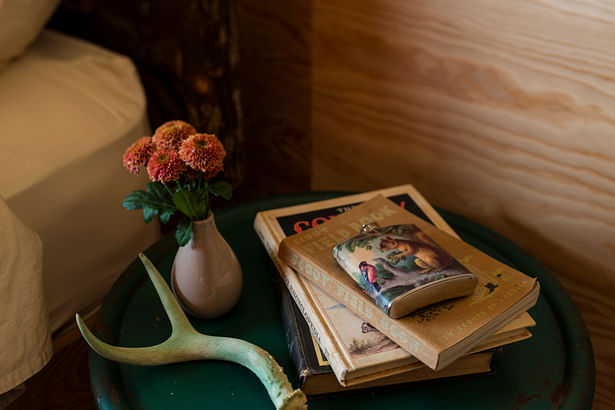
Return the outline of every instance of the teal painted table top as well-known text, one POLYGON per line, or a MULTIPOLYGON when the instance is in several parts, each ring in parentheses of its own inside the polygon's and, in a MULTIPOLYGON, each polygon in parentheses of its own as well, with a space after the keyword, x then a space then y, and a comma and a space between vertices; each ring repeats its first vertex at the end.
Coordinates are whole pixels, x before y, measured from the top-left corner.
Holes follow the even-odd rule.
MULTIPOLYGON (((494 374, 357 391, 308 400, 309 409, 389 409, 404 408, 439 409, 445 408, 502 409, 591 408, 595 377, 593 353, 585 325, 566 292, 552 274, 507 239, 484 227, 442 210, 442 215, 464 240, 503 262, 539 279, 542 287, 538 304, 529 311, 537 324, 530 339, 507 346, 495 354, 493 361, 494 374)), ((91 383, 95 401, 100 409, 272 409, 273 405, 261 383, 249 370, 229 362, 205 361, 148 367, 119 364, 105 359, 90 351, 89 363, 91 383)), ((205 334, 242 338, 267 350, 287 372, 292 383, 296 385, 283 331, 274 283, 277 273, 251 225, 257 211, 335 197, 342 193, 305 193, 249 202, 219 211, 215 217, 219 230, 233 248, 241 263, 244 276, 244 286, 238 305, 225 317, 215 320, 201 320, 190 318, 195 328, 205 334)), ((170 325, 147 274, 135 254, 135 260, 122 274, 106 296, 95 324, 94 332, 104 341, 119 346, 150 346, 166 339, 170 333, 170 325)), ((168 281, 177 245, 174 238, 164 238, 145 252, 168 281)))

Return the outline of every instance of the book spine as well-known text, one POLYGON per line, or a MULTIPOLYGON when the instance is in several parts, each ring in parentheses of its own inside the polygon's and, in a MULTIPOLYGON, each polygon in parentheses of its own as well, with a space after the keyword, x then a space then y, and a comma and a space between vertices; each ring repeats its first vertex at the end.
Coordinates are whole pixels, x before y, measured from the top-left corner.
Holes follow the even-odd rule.
POLYGON ((433 370, 438 370, 439 354, 427 344, 402 328, 395 319, 389 317, 369 300, 357 297, 355 288, 351 289, 345 284, 339 281, 333 276, 321 269, 297 252, 287 246, 286 241, 282 241, 279 247, 278 258, 285 262, 300 274, 364 320, 369 323, 408 352, 413 355, 433 370))
POLYGON ((338 350, 334 345, 333 339, 325 328, 318 313, 314 308, 315 304, 310 298, 300 281, 301 280, 295 272, 287 265, 280 260, 277 255, 277 247, 274 239, 271 234, 271 230, 268 226, 261 214, 257 214, 254 224, 254 228, 261 241, 265 247, 289 293, 292 297, 307 323, 313 335, 327 359, 332 369, 339 381, 343 384, 350 367, 348 362, 339 354, 338 350))
MULTIPOLYGON (((307 355, 304 345, 304 336, 301 331, 297 318, 294 314, 290 294, 282 289, 280 289, 280 298, 282 321, 283 321, 289 354, 297 372, 299 387, 301 389, 306 380, 312 373, 311 369, 308 363, 307 355)), ((281 288, 284 286, 280 284, 279 287, 281 288)))

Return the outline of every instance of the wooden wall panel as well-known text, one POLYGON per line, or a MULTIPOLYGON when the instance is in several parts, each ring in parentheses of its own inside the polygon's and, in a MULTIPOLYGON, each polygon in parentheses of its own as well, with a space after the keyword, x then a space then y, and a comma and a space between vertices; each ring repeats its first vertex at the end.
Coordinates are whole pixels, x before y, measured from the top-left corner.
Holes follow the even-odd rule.
POLYGON ((244 185, 235 193, 244 198, 264 197, 285 192, 309 191, 310 177, 311 127, 311 102, 310 98, 311 74, 310 60, 311 56, 311 3, 307 0, 280 1, 274 0, 239 0, 237 4, 237 23, 239 36, 241 97, 243 110, 245 151, 247 165, 244 185))
POLYGON ((417 186, 432 203, 482 223, 511 238, 525 250, 549 267, 566 287, 584 315, 595 348, 598 383, 594 404, 596 408, 615 408, 615 116, 615 1, 495 1, 314 0, 312 14, 312 190, 344 189, 363 190, 410 182, 417 186))

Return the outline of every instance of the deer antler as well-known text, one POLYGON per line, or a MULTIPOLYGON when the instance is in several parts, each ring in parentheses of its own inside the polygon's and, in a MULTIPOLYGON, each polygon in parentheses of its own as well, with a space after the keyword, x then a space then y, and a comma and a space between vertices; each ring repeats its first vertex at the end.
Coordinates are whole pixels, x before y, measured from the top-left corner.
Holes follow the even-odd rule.
POLYGON ((119 362, 142 366, 167 364, 191 360, 210 359, 231 361, 247 367, 260 379, 277 409, 291 410, 298 409, 307 409, 306 398, 301 389, 293 390, 283 370, 271 355, 261 348, 249 342, 234 338, 210 336, 199 333, 192 326, 166 283, 156 268, 144 254, 138 254, 144 265, 171 322, 172 330, 171 336, 165 342, 149 347, 129 348, 110 345, 97 338, 88 328, 77 313, 76 320, 82 335, 92 349, 105 358, 119 362))

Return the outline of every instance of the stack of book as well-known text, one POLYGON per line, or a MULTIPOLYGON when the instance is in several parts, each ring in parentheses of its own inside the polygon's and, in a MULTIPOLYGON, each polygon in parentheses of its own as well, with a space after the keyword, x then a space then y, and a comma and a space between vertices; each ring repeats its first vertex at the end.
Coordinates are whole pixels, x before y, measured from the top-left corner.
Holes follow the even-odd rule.
POLYGON ((410 184, 386 189, 294 206, 258 212, 254 222, 254 228, 274 263, 285 286, 281 286, 282 314, 291 357, 298 373, 299 387, 309 395, 490 372, 493 349, 531 337, 529 330, 536 323, 526 311, 536 303, 540 287, 536 280, 493 259, 462 241, 430 204, 410 184), (428 306, 399 319, 391 319, 333 260, 331 242, 346 239, 329 233, 340 232, 352 236, 344 227, 360 225, 370 213, 378 216, 380 226, 412 222, 478 277, 478 285, 471 295, 428 306))

